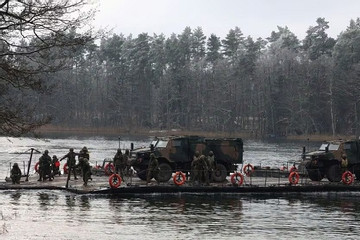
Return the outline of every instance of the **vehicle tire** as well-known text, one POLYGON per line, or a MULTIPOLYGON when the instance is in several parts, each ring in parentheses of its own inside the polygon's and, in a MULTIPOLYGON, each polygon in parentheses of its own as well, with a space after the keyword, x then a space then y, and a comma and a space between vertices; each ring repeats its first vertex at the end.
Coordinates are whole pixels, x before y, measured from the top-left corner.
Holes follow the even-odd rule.
POLYGON ((142 169, 138 171, 137 170, 137 175, 139 178, 140 179, 144 181, 148 180, 147 179, 147 169, 142 169))
POLYGON ((308 177, 313 181, 320 181, 324 178, 324 174, 320 172, 321 171, 317 168, 313 169, 307 169, 308 177))
POLYGON ((167 163, 160 163, 159 166, 159 172, 157 177, 156 178, 157 181, 161 182, 165 182, 169 181, 169 180, 172 176, 172 170, 171 166, 167 163))
POLYGON ((329 166, 326 172, 327 178, 330 182, 340 182, 342 178, 342 176, 340 166, 339 164, 334 164, 330 166, 329 166))
POLYGON ((216 182, 222 182, 226 180, 227 172, 227 171, 226 167, 222 164, 216 164, 216 166, 213 176, 213 180, 216 182))

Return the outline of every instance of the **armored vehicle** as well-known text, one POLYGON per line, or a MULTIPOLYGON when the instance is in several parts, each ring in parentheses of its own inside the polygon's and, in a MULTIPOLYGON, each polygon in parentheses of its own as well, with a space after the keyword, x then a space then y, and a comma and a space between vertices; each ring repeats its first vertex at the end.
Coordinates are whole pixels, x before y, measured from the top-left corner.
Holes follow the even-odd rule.
POLYGON ((146 173, 148 166, 150 155, 150 153, 154 153, 158 160, 159 164, 159 173, 156 180, 163 182, 168 181, 171 177, 173 172, 181 171, 187 174, 190 172, 192 160, 196 151, 206 156, 208 155, 209 151, 213 151, 216 163, 216 169, 212 180, 219 182, 224 181, 229 174, 237 169, 237 164, 241 164, 243 161, 243 142, 241 138, 212 139, 196 136, 170 136, 172 137, 155 138, 148 148, 133 149, 131 152, 131 163, 133 167, 137 172, 138 177, 143 180, 146 180, 146 173))
POLYGON ((356 175, 357 179, 360 179, 360 140, 336 140, 334 141, 327 141, 322 143, 318 151, 311 152, 305 153, 305 149, 303 152, 303 158, 305 162, 305 167, 308 173, 310 179, 314 181, 319 181, 325 177, 332 182, 340 182, 344 168, 341 168, 341 157, 344 153, 347 157, 348 161, 348 165, 346 170, 349 170, 356 175))

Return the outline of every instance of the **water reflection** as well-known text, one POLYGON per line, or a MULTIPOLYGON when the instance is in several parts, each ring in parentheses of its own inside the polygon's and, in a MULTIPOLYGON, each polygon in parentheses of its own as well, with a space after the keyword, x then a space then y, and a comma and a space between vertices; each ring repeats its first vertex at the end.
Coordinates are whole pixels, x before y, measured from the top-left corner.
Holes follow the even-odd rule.
POLYGON ((86 195, 82 195, 80 198, 80 207, 82 211, 86 211, 90 209, 91 207, 89 199, 90 198, 86 195))
POLYGON ((73 210, 74 206, 75 208, 75 202, 76 204, 75 200, 75 196, 73 195, 66 195, 65 197, 66 205, 68 208, 68 210, 73 210))
POLYGON ((15 201, 11 203, 18 204, 19 204, 19 201, 21 196, 21 192, 19 191, 11 193, 10 197, 11 195, 11 198, 15 201))

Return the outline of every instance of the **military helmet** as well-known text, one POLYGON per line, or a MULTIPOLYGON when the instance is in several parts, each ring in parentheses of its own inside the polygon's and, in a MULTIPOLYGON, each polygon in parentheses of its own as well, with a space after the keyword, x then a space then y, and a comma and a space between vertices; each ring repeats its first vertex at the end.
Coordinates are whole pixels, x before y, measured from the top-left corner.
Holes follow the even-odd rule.
POLYGON ((342 158, 345 159, 347 157, 346 154, 342 154, 342 158))
POLYGON ((18 167, 18 163, 14 163, 13 165, 14 167, 18 167))
POLYGON ((200 152, 198 151, 196 151, 195 154, 196 157, 199 157, 200 156, 200 152))
POLYGON ((155 155, 156 154, 152 153, 150 155, 151 158, 155 157, 155 155))
POLYGON ((209 151, 209 156, 213 156, 213 154, 214 156, 213 151, 209 151))
POLYGON ((87 147, 85 146, 81 149, 84 151, 88 151, 87 147))
POLYGON ((122 153, 121 149, 119 147, 117 150, 118 153, 122 153))
POLYGON ((57 158, 56 154, 55 156, 54 154, 52 158, 57 158))
POLYGON ((50 152, 47 150, 45 150, 44 153, 47 154, 50 152))
POLYGON ((74 148, 70 148, 70 152, 73 152, 74 150, 74 148))

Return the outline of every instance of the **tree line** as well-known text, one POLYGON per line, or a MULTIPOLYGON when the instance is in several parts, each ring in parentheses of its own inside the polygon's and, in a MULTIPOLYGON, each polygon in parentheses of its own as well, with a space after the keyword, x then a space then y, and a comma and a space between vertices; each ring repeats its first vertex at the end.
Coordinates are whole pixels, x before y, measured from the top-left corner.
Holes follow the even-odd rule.
MULTIPOLYGON (((33 106, 31 114, 26 116, 35 119, 48 117, 52 124, 73 127, 112 127, 132 130, 139 129, 181 129, 191 131, 247 132, 259 137, 269 135, 281 136, 295 134, 358 134, 359 130, 360 70, 360 19, 351 20, 349 26, 335 39, 327 36, 328 22, 323 18, 318 18, 314 26, 308 28, 305 38, 301 40, 286 27, 279 27, 266 39, 244 36, 239 27, 230 30, 223 40, 214 34, 205 37, 201 27, 193 29, 186 27, 182 33, 169 36, 143 33, 136 37, 117 34, 103 36, 99 41, 92 39, 80 45, 56 47, 49 49, 47 53, 35 56, 38 62, 45 62, 49 64, 60 64, 64 67, 53 72, 40 72, 38 76, 45 91, 22 91, 21 96, 22 100, 33 106)), ((70 28, 63 37, 67 39, 77 39, 83 35, 70 28)), ((33 42, 23 42, 24 47, 31 49, 33 42)), ((28 60, 24 59, 21 63, 26 65, 28 60)))

